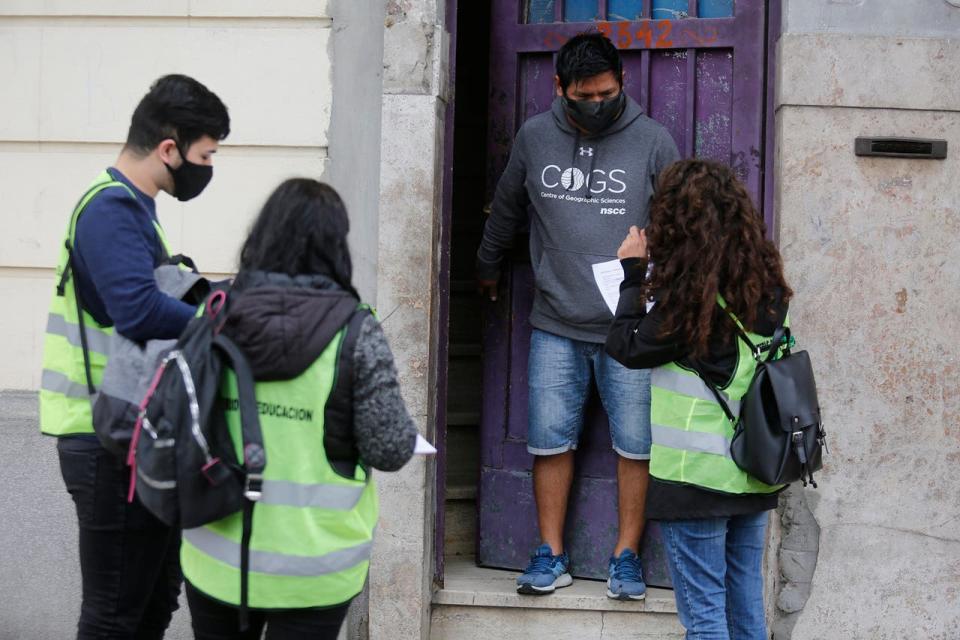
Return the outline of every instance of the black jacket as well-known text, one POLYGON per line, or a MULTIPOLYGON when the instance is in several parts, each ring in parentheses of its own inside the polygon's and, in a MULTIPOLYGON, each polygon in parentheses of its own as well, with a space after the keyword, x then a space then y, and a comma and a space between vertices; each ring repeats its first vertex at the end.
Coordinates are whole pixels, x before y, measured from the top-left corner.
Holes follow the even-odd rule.
MULTIPOLYGON (((326 275, 301 275, 293 277, 278 273, 251 272, 240 275, 233 289, 223 332, 244 351, 257 381, 288 380, 297 377, 313 364, 357 309, 358 300, 326 275)), ((359 335, 352 356, 352 424, 325 425, 327 435, 335 435, 339 442, 331 444, 325 436, 328 458, 335 469, 347 469, 351 475, 358 458, 364 465, 385 471, 394 471, 403 466, 412 456, 417 432, 403 401, 393 357, 379 323, 371 314, 363 320, 359 335), (332 445, 336 451, 350 450, 348 454, 333 453, 332 445)))
MULTIPOLYGON (((655 305, 648 314, 641 293, 646 271, 646 261, 638 259, 621 260, 625 274, 618 307, 606 341, 606 353, 629 368, 652 368, 676 361, 680 361, 707 376, 717 387, 726 387, 737 367, 737 343, 724 337, 730 333, 713 330, 708 345, 708 355, 695 361, 689 358, 690 347, 674 336, 661 336, 662 316, 655 305)), ((664 520, 721 517, 746 514, 776 508, 778 499, 776 494, 739 496, 710 491, 696 486, 662 481, 651 477, 646 502, 646 514, 649 519, 664 520)), ((758 319, 753 331, 762 335, 771 335, 787 315, 787 306, 780 302, 781 291, 770 293, 774 308, 778 310, 776 319, 769 319, 762 310, 758 310, 758 319)), ((718 305, 712 321, 715 328, 731 321, 718 305)))

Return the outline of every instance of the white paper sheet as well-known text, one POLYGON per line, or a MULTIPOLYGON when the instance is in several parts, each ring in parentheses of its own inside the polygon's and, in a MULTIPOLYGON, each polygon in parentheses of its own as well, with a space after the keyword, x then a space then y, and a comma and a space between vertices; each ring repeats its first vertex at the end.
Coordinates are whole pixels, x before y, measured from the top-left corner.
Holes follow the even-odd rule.
POLYGON ((418 434, 416 440, 414 454, 427 455, 437 454, 437 449, 432 446, 428 441, 418 434))
POLYGON ((596 263, 592 265, 595 281, 604 300, 613 315, 615 314, 620 294, 619 287, 624 278, 624 273, 618 258, 610 261, 600 263, 596 263))
MULTIPOLYGON (((620 286, 624 278, 624 273, 619 258, 606 262, 593 264, 592 267, 596 283, 604 300, 611 312, 615 315, 620 295, 620 286)), ((654 301, 646 301, 646 309, 648 314, 654 305, 654 301)), ((647 277, 649 278, 652 268, 652 263, 648 264, 647 277)))

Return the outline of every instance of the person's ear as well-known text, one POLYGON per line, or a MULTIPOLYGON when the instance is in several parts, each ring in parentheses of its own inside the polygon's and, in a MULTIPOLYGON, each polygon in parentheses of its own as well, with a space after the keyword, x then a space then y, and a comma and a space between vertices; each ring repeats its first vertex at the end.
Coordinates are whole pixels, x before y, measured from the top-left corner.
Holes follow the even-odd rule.
POLYGON ((554 76, 555 91, 557 96, 562 97, 563 95, 563 89, 562 91, 560 80, 558 75, 554 76))
POLYGON ((171 138, 167 138, 160 142, 156 148, 159 159, 167 165, 174 168, 179 165, 182 160, 175 141, 171 138))

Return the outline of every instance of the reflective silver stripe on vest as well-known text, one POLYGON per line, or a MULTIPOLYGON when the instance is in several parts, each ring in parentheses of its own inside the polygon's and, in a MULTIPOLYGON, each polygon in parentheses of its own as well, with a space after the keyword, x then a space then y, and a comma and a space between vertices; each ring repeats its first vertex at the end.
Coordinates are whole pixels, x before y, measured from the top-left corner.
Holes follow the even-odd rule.
MULTIPOLYGON (((372 546, 372 540, 359 545, 335 551, 319 556, 298 556, 250 549, 250 571, 277 575, 309 577, 339 572, 349 569, 364 561, 369 559, 372 546)), ((204 527, 183 530, 183 537, 202 552, 238 570, 240 569, 240 544, 232 541, 204 527)))
POLYGON ((349 510, 355 507, 362 496, 365 486, 349 486, 318 484, 305 484, 282 481, 274 481, 264 480, 263 485, 263 492, 260 501, 267 504, 300 507, 310 507, 337 510, 349 510))
POLYGON ((85 384, 80 384, 72 381, 62 373, 48 369, 44 369, 42 373, 41 382, 41 389, 74 398, 89 400, 91 397, 85 384))
MULTIPOLYGON (((661 367, 656 367, 651 374, 651 385, 684 395, 717 404, 717 400, 712 392, 696 374, 685 374, 661 367)), ((720 392, 734 416, 739 416, 740 408, 740 401, 731 399, 725 392, 720 392)))
POLYGON ((730 440, 719 434, 686 431, 657 424, 651 424, 651 432, 653 444, 674 449, 707 453, 719 455, 730 458, 730 440))
MULTIPOLYGON (((49 313, 46 333, 65 337, 71 345, 78 348, 82 347, 79 325, 67 322, 61 314, 49 313)), ((105 356, 109 356, 110 335, 103 332, 98 329, 85 325, 85 331, 87 338, 88 350, 105 356)))
POLYGON ((140 480, 154 489, 163 490, 175 489, 177 485, 176 480, 166 480, 168 481, 154 479, 145 473, 142 468, 138 466, 137 469, 137 475, 140 480))

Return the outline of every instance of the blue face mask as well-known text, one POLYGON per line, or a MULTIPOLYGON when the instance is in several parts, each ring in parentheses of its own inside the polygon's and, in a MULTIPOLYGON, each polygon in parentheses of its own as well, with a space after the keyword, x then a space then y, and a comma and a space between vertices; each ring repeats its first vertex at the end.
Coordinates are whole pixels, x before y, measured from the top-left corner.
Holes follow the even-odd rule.
POLYGON ((617 96, 601 101, 577 101, 564 96, 563 103, 565 111, 570 119, 578 126, 589 134, 597 134, 608 128, 621 114, 625 106, 626 98, 625 93, 621 90, 617 96))

